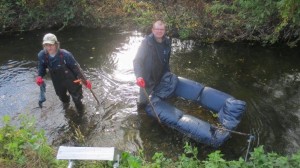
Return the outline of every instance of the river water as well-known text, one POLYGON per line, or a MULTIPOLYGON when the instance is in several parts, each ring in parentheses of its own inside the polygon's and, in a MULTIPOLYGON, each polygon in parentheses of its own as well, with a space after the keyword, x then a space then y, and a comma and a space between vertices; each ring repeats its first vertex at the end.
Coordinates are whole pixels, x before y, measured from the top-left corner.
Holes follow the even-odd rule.
MULTIPOLYGON (((199 149, 199 157, 203 157, 216 149, 197 143, 174 130, 168 128, 164 128, 142 111, 137 111, 136 102, 138 91, 133 72, 132 61, 139 45, 144 35, 136 31, 124 32, 101 29, 72 28, 57 32, 50 30, 40 30, 0 37, 0 117, 7 115, 11 116, 14 124, 18 124, 20 114, 35 118, 37 127, 45 130, 49 143, 55 146, 64 145, 100 146, 114 146, 122 150, 133 152, 144 149, 146 157, 150 157, 156 152, 163 152, 167 156, 175 158, 182 152, 186 141, 199 149), (41 47, 41 42, 43 35, 48 32, 54 32, 61 43, 61 47, 72 52, 93 85, 93 90, 102 104, 98 106, 90 91, 84 88, 85 117, 79 119, 73 103, 68 108, 64 108, 55 94, 50 77, 46 76, 46 101, 42 109, 38 108, 39 87, 35 83, 35 77, 37 73, 37 54, 41 47)), ((198 42, 173 39, 173 51, 170 62, 172 71, 179 76, 194 80, 205 85, 227 93, 239 99, 247 102, 247 110, 236 131, 252 134, 256 137, 249 150, 260 145, 264 145, 266 151, 271 151, 286 155, 300 150, 300 127, 299 123, 300 113, 300 48, 291 49, 283 47, 270 48, 243 44, 223 44, 205 45, 198 42)), ((245 157, 248 137, 232 134, 232 137, 219 148, 227 159, 235 159, 239 157, 245 157)), ((186 112, 204 120, 211 120, 211 114, 192 103, 178 99, 173 100, 177 107, 186 112)))

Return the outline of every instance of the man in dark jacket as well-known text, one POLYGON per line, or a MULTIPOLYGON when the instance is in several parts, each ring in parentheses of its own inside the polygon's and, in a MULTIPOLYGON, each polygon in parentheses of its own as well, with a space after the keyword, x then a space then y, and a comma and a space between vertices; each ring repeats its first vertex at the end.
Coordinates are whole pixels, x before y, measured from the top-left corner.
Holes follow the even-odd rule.
POLYGON ((147 104, 148 98, 147 96, 152 93, 156 86, 160 83, 161 79, 165 73, 170 72, 169 62, 171 50, 171 41, 165 36, 166 28, 165 24, 161 21, 156 21, 153 25, 151 34, 145 37, 141 44, 139 48, 136 56, 133 62, 135 77, 136 75, 136 82, 139 87, 140 85, 140 94, 139 98, 138 107, 142 107, 147 104))
POLYGON ((38 77, 36 78, 36 82, 40 87, 44 83, 43 78, 46 74, 46 70, 48 67, 51 77, 56 93, 59 98, 66 106, 70 101, 70 97, 67 92, 72 96, 72 99, 78 111, 83 111, 83 105, 81 101, 83 97, 82 92, 82 86, 78 83, 73 82, 78 79, 82 80, 84 85, 91 90, 91 82, 85 78, 84 74, 82 74, 81 70, 79 65, 70 52, 64 49, 60 49, 59 42, 54 34, 48 33, 43 38, 43 49, 38 54, 38 77))

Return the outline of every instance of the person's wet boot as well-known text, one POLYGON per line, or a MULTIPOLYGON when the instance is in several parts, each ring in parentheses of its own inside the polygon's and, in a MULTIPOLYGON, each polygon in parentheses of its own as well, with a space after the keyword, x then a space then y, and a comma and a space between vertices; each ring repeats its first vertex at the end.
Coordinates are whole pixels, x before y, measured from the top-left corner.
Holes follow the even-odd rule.
POLYGON ((59 96, 59 98, 63 104, 63 109, 66 110, 69 108, 70 102, 70 96, 66 95, 62 96, 59 96))
POLYGON ((38 101, 38 104, 41 109, 43 106, 42 104, 44 103, 42 101, 38 101))
POLYGON ((63 109, 66 110, 69 108, 70 103, 68 102, 63 102, 63 109))
POLYGON ((59 95, 59 100, 60 98, 61 102, 65 103, 69 103, 70 101, 70 96, 68 95, 61 95, 60 97, 59 95))
POLYGON ((82 102, 80 101, 76 102, 74 102, 75 104, 75 106, 79 115, 82 116, 84 113, 84 106, 82 102))
POLYGON ((144 110, 146 108, 147 104, 146 102, 140 103, 141 102, 137 102, 137 109, 140 110, 144 110))

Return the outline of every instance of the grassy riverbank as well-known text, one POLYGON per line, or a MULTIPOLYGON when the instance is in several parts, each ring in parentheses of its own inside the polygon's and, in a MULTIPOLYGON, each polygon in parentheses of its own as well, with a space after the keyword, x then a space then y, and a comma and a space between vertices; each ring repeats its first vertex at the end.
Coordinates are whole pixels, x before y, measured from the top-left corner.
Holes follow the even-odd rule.
MULTIPOLYGON (((184 153, 178 154, 178 158, 174 159, 166 158, 163 153, 158 151, 153 155, 152 160, 146 160, 143 154, 143 151, 139 151, 136 155, 125 151, 122 154, 120 165, 121 168, 168 168, 172 167, 177 168, 190 168, 199 167, 208 168, 231 167, 238 168, 267 167, 274 167, 297 168, 300 164, 300 151, 297 153, 290 156, 281 156, 275 153, 265 153, 262 146, 256 148, 250 154, 249 160, 245 162, 243 158, 236 160, 226 160, 222 158, 223 154, 218 150, 208 155, 206 160, 199 160, 197 148, 194 148, 187 143, 184 148, 184 153)), ((3 118, 4 126, 0 130, 0 165, 7 168, 13 168, 17 167, 28 168, 39 168, 44 167, 63 168, 67 167, 68 161, 56 160, 55 156, 57 152, 55 147, 53 147, 47 144, 47 140, 43 130, 36 130, 34 119, 29 119, 25 116, 21 116, 21 123, 19 127, 13 126, 10 121, 10 117, 6 116, 3 118)), ((109 161, 75 161, 75 167, 98 168, 112 167, 113 163, 109 161)))
POLYGON ((13 2, 9 0, 2 0, 0 8, 0 23, 2 26, 0 29, 1 34, 18 31, 24 31, 54 27, 60 30, 67 26, 104 27, 108 27, 122 29, 138 29, 142 31, 149 31, 149 26, 155 19, 163 19, 168 23, 169 27, 168 35, 176 37, 197 39, 207 43, 222 41, 238 42, 245 41, 252 43, 259 43, 264 45, 285 44, 294 47, 298 45, 300 40, 300 1, 290 0, 270 0, 262 1, 258 0, 246 1, 242 0, 218 1, 196 0, 197 1, 185 0, 169 0, 165 1, 151 0, 142 1, 132 0, 105 0, 101 1, 89 0, 67 0, 63 1, 57 0, 17 0, 13 2))

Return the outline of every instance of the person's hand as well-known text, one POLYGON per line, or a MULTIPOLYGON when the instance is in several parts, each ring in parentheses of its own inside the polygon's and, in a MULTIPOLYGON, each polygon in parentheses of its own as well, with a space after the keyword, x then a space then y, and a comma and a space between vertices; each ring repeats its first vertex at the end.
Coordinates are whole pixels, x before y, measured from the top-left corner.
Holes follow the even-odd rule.
POLYGON ((144 88, 145 88, 145 82, 143 78, 142 77, 138 77, 136 81, 136 84, 141 87, 144 88))
POLYGON ((93 88, 92 87, 92 85, 90 81, 88 80, 86 80, 86 85, 85 86, 89 89, 93 88))
POLYGON ((40 76, 39 75, 36 79, 36 84, 39 86, 41 86, 43 83, 44 82, 42 77, 40 76))

